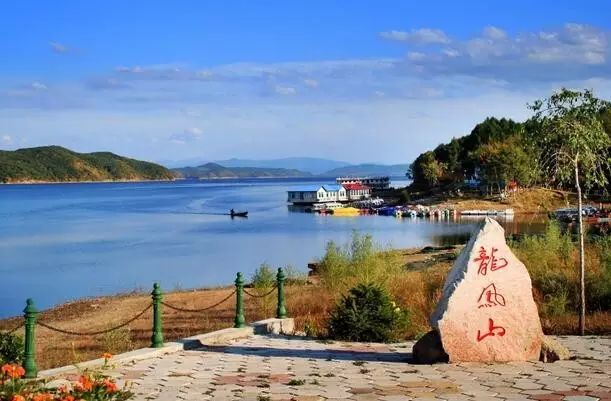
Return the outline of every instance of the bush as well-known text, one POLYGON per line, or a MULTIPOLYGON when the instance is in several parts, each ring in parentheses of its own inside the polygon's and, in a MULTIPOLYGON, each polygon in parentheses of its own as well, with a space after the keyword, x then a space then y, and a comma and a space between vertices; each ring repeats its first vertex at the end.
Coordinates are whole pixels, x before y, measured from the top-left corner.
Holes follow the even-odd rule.
POLYGON ((255 298, 252 302, 256 305, 256 309, 261 312, 265 316, 273 316, 275 305, 275 298, 272 293, 265 297, 264 295, 269 293, 272 289, 276 282, 276 274, 273 268, 269 265, 265 263, 262 263, 252 276, 252 284, 254 293, 261 298, 255 298))
POLYGON ((19 363, 23 360, 24 348, 22 338, 14 334, 6 333, 0 333, 0 365, 9 364, 14 364, 19 363))
MULTIPOLYGON (((543 235, 525 235, 522 240, 512 242, 511 246, 518 258, 524 262, 530 274, 534 288, 539 295, 543 313, 546 317, 559 316, 565 313, 578 312, 579 306, 579 289, 578 250, 577 243, 573 241, 570 233, 563 231, 560 225, 554 221, 550 221, 543 235)), ((585 265, 586 304, 587 312, 608 311, 611 306, 611 237, 595 237, 589 238, 585 245, 585 265)))
POLYGON ((386 290, 375 284, 360 284, 350 290, 348 294, 343 297, 331 313, 328 326, 328 333, 330 338, 339 340, 369 342, 390 342, 398 340, 399 334, 407 325, 409 321, 407 313, 403 311, 392 302, 386 290))
POLYGON ((374 243, 372 236, 367 234, 362 235, 354 230, 350 243, 340 248, 333 240, 327 243, 325 254, 320 261, 319 267, 322 283, 331 290, 342 292, 360 283, 378 283, 382 285, 388 284, 404 271, 400 255, 381 248, 374 243))
POLYGON ((276 274, 271 266, 266 263, 262 263, 255 271, 251 279, 253 287, 258 289, 262 289, 271 288, 275 284, 276 280, 276 274))

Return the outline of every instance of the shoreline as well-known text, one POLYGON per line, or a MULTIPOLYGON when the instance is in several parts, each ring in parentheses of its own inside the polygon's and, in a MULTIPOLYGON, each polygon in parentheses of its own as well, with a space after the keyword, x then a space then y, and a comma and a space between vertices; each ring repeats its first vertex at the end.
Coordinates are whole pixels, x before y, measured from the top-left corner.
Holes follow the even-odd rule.
POLYGON ((121 180, 98 180, 94 181, 90 180, 82 181, 54 181, 32 180, 23 181, 15 182, 0 182, 0 185, 47 185, 70 184, 90 184, 113 183, 135 183, 158 182, 174 182, 180 179, 137 179, 131 180, 127 179, 121 180))

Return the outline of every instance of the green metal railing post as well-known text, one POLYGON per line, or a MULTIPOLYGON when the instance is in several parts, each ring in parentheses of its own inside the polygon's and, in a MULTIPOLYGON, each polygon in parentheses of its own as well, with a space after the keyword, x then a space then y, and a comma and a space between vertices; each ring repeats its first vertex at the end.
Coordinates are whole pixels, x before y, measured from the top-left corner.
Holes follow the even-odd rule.
POLYGON ((153 332, 151 338, 151 348, 160 348, 164 346, 164 343, 162 327, 162 317, 161 304, 163 297, 162 292, 158 283, 154 283, 152 294, 153 310, 153 332))
POLYGON ((25 371, 25 378, 37 378, 37 367, 35 357, 35 351, 36 345, 35 336, 36 320, 38 312, 31 298, 26 300, 26 306, 24 310, 25 326, 25 343, 23 367, 25 371))
POLYGON ((284 285, 286 278, 282 268, 278 268, 277 277, 276 275, 277 281, 278 296, 277 305, 276 318, 283 319, 287 317, 286 302, 285 298, 284 285))
POLYGON ((244 279, 242 273, 238 272, 235 282, 236 290, 236 314, 234 322, 234 328, 242 328, 246 326, 245 322, 244 309, 243 297, 244 279))

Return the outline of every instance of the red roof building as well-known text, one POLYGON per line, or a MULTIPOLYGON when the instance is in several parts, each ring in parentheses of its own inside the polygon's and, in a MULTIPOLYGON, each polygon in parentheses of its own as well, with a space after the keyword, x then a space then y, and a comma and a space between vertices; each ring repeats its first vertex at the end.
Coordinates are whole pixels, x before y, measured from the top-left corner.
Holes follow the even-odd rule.
POLYGON ((341 184, 346 190, 349 200, 357 200, 366 199, 371 197, 371 190, 369 187, 359 183, 352 183, 348 184, 341 184))

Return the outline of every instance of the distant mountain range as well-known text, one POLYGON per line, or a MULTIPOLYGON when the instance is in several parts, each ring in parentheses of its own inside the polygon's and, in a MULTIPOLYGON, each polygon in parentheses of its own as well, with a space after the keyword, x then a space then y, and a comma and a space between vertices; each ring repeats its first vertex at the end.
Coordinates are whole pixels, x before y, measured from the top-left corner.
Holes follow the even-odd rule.
POLYGON ((348 166, 351 164, 346 162, 320 158, 306 157, 291 157, 287 158, 264 160, 232 159, 216 161, 214 162, 226 167, 247 167, 270 168, 276 168, 298 170, 315 175, 319 175, 333 169, 348 166))
POLYGON ((294 169, 276 168, 248 167, 228 167, 215 163, 207 163, 199 166, 179 168, 171 170, 179 175, 186 178, 204 178, 208 179, 219 178, 254 178, 277 177, 302 177, 311 176, 312 174, 294 169))
POLYGON ((163 166, 153 163, 124 157, 108 152, 78 153, 59 146, 45 146, 40 147, 20 149, 13 151, 0 151, 0 183, 41 182, 65 182, 98 181, 167 180, 176 178, 172 172, 163 166))
POLYGON ((396 176, 404 176, 408 168, 408 164, 383 165, 379 164, 361 164, 357 165, 350 165, 333 169, 325 172, 324 175, 329 176, 360 176, 373 175, 396 176))
POLYGON ((351 165, 344 162, 323 159, 309 158, 289 158, 273 160, 248 160, 232 159, 216 163, 207 163, 194 167, 174 168, 174 172, 186 178, 246 178, 269 177, 308 177, 312 176, 331 177, 354 175, 380 175, 403 176, 407 170, 408 164, 387 165, 375 164, 367 164, 351 165), (322 169, 330 166, 336 166, 329 169, 322 169), (249 166, 243 164, 254 164, 249 166), (301 168, 294 167, 299 165, 301 168))

